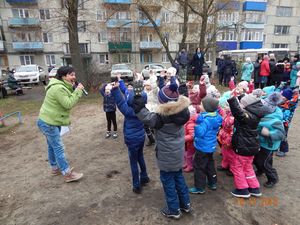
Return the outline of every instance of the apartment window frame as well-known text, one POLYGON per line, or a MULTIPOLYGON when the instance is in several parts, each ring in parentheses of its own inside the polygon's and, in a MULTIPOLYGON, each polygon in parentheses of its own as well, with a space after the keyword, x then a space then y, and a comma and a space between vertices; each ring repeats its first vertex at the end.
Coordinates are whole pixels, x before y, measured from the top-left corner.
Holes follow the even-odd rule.
POLYGON ((12 11, 12 13, 14 17, 17 16, 19 18, 29 18, 29 9, 23 8, 13 8, 12 11))
POLYGON ((40 17, 40 20, 46 21, 44 20, 50 20, 51 19, 50 10, 48 9, 40 9, 39 11, 40 15, 39 13, 40 17))
POLYGON ((78 27, 78 32, 79 32, 83 33, 87 31, 86 21, 78 21, 77 25, 78 27))
POLYGON ((43 35, 43 42, 46 43, 53 43, 53 34, 52 33, 48 33, 44 32, 43 35))
POLYGON ((34 64, 34 56, 32 55, 20 55, 19 57, 21 65, 30 65, 34 64))
POLYGON ((162 63, 169 63, 170 61, 166 52, 163 52, 162 55, 162 63))
POLYGON ((293 14, 293 7, 281 6, 277 6, 276 9, 276 16, 281 17, 291 17, 293 14))
POLYGON ((97 9, 96 16, 96 20, 99 21, 106 21, 107 17, 106 10, 99 9, 98 11, 97 9))
POLYGON ((118 53, 118 63, 131 63, 131 53, 123 52, 125 53, 118 53))
POLYGON ((162 18, 163 18, 162 22, 166 23, 170 23, 170 13, 168 12, 163 12, 162 14, 162 18))
POLYGON ((272 46, 272 48, 288 48, 288 44, 284 43, 273 43, 272 46))
POLYGON ((140 52, 140 63, 152 63, 153 61, 153 56, 152 52, 148 51, 144 51, 140 52))
POLYGON ((129 20, 131 18, 130 11, 117 11, 119 12, 115 13, 115 19, 122 20, 129 20))
POLYGON ((47 66, 56 66, 56 59, 54 54, 46 54, 45 57, 45 62, 47 66))
POLYGON ((106 43, 108 41, 107 36, 107 32, 105 31, 101 31, 99 32, 98 33, 98 42, 101 43, 106 43))
POLYGON ((100 53, 99 56, 99 63, 103 65, 105 64, 109 64, 109 58, 107 53, 100 53))
POLYGON ((275 25, 274 28, 274 34, 277 35, 288 35, 290 34, 290 30, 291 26, 285 25, 275 25))

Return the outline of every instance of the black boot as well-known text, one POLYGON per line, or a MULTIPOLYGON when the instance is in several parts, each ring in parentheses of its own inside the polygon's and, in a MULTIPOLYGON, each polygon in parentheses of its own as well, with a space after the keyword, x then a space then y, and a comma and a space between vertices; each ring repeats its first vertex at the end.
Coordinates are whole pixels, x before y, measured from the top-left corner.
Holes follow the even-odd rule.
POLYGON ((155 144, 155 140, 153 134, 152 133, 146 136, 148 136, 148 141, 146 145, 147 146, 153 146, 151 145, 155 144))

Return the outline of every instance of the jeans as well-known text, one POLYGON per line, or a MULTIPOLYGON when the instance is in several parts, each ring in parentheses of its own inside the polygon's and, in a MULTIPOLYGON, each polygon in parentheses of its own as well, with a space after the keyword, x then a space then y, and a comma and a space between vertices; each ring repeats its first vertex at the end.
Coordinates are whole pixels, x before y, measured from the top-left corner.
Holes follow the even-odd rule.
POLYGON ((141 181, 149 180, 148 179, 148 177, 146 169, 146 165, 144 159, 143 153, 144 141, 143 141, 138 144, 136 144, 132 146, 128 146, 128 152, 130 163, 132 178, 133 188, 139 188, 141 185, 141 181), (138 164, 140 168, 140 173, 139 175, 139 171, 138 164))
POLYGON ((39 119, 37 122, 37 124, 42 133, 46 136, 46 138, 48 146, 48 158, 50 165, 52 169, 56 169, 59 168, 62 174, 65 175, 69 170, 69 164, 65 157, 64 148, 64 146, 61 139, 60 132, 61 127, 60 126, 56 126, 50 125, 39 119))
POLYGON ((188 188, 185 182, 185 179, 182 173, 182 170, 178 170, 180 171, 170 172, 160 171, 160 179, 162 183, 164 190, 167 206, 171 213, 178 213, 178 210, 182 207, 186 207, 190 202, 188 190, 188 188))

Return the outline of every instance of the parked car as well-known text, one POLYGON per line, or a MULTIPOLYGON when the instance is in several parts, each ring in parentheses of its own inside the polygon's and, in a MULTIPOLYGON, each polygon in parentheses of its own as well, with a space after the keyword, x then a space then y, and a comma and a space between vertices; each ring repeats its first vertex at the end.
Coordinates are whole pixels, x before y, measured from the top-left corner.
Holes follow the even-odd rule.
POLYGON ((111 79, 112 81, 116 79, 117 75, 120 74, 122 79, 131 80, 133 80, 133 72, 129 67, 128 65, 124 64, 114 64, 116 65, 112 65, 111 75, 111 79))
POLYGON ((50 79, 56 76, 57 70, 60 68, 56 67, 54 69, 53 67, 49 73, 49 79, 50 79))
POLYGON ((159 64, 150 64, 146 65, 142 71, 142 73, 143 77, 147 79, 148 77, 149 79, 149 75, 151 69, 155 75, 156 74, 158 73, 158 74, 162 71, 166 70, 166 69, 163 65, 159 64))
POLYGON ((16 71, 14 74, 15 79, 17 79, 22 84, 37 84, 40 82, 42 82, 45 86, 48 80, 48 76, 45 70, 41 67, 35 64, 31 64, 33 65, 23 65, 17 68, 16 67, 16 71))

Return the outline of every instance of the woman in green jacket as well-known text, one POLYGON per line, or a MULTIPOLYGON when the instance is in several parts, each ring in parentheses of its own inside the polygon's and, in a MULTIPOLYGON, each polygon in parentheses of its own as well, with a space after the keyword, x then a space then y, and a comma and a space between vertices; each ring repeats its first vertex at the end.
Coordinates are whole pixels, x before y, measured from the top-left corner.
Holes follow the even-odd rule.
POLYGON ((82 94, 84 88, 82 84, 78 85, 75 90, 73 88, 76 78, 74 69, 72 67, 64 66, 58 69, 56 77, 51 79, 46 89, 46 95, 40 111, 39 118, 37 124, 42 133, 46 136, 48 147, 48 157, 51 168, 52 175, 57 175, 62 174, 64 177, 66 182, 72 182, 81 179, 83 175, 82 173, 77 173, 70 167, 68 162, 65 157, 64 148, 61 137, 61 126, 68 126, 70 123, 70 111, 78 101, 82 94))

